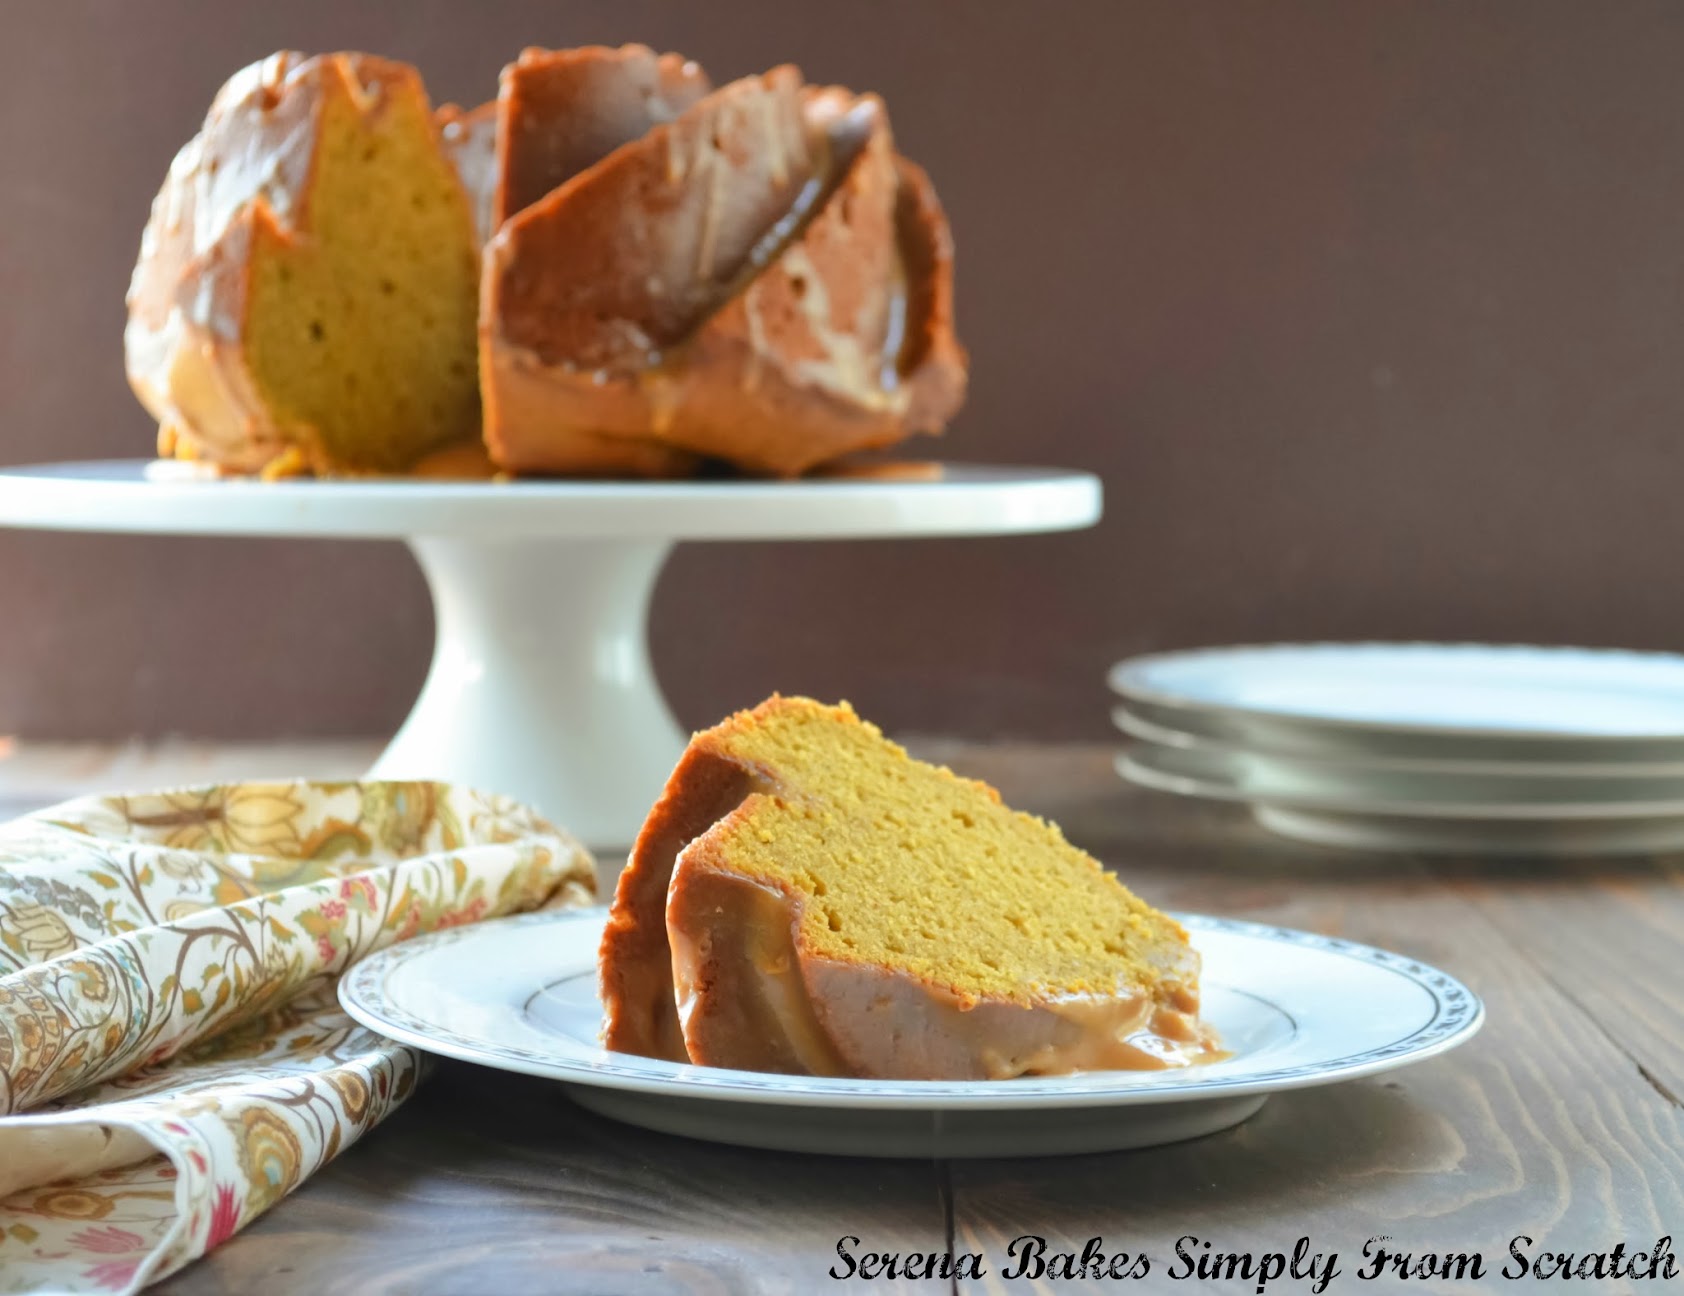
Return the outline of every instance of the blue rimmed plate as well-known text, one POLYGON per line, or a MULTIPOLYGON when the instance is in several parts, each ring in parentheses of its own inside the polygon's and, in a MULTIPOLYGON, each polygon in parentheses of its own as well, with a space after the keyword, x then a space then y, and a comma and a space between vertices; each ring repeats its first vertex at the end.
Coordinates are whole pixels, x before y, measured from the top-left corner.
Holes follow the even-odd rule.
POLYGON ((355 966, 340 983, 340 998, 349 1014, 376 1031, 434 1054, 559 1081, 583 1107, 643 1127, 703 1139, 788 1151, 904 1157, 1052 1155, 1148 1146, 1202 1135, 1234 1125, 1257 1110, 1270 1093, 1376 1074, 1441 1053, 1472 1037, 1484 1020, 1480 1000, 1449 974, 1397 954, 1311 933, 1197 915, 1181 916, 1204 960, 1203 1011, 1232 1055, 1222 1062, 1164 1072, 1101 1072, 994 1082, 890 1081, 785 1076, 669 1063, 605 1051, 598 1041, 601 1011, 596 984, 596 955, 606 911, 595 908, 528 915, 434 934, 393 947, 355 966))

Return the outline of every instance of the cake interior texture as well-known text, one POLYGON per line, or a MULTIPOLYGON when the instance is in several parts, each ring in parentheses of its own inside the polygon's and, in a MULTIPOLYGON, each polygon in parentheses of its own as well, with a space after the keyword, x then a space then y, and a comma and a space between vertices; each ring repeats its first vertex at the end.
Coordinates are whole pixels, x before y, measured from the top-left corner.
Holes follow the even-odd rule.
POLYGON ((752 797, 717 825, 705 848, 729 858, 736 874, 799 894, 801 944, 821 957, 896 967, 974 1001, 985 996, 1027 1002, 1052 994, 1112 993, 1121 985, 1150 984, 1161 972, 1148 952, 1180 939, 1180 927, 1125 889, 1093 859, 1069 844, 1055 825, 1003 806, 995 789, 917 760, 844 708, 802 708, 782 708, 776 722, 743 727, 731 744, 741 759, 779 773, 785 792, 752 797))
POLYGON ((441 444, 478 435, 477 336, 478 261, 468 197, 441 147, 430 107, 417 82, 385 81, 370 102, 353 82, 320 100, 317 145, 304 210, 289 227, 272 220, 257 223, 245 330, 253 378, 280 423, 303 429, 302 438, 317 442, 319 461, 369 471, 401 471, 441 444))
POLYGON ((1007 808, 993 788, 914 759, 847 707, 778 696, 695 737, 645 827, 618 889, 601 951, 606 1044, 621 1051, 743 1069, 916 1078, 994 1078, 1085 1069, 1176 1067, 1215 1056, 1214 1039, 1197 1021, 1198 960, 1179 924, 1137 897, 1045 820, 1007 808))

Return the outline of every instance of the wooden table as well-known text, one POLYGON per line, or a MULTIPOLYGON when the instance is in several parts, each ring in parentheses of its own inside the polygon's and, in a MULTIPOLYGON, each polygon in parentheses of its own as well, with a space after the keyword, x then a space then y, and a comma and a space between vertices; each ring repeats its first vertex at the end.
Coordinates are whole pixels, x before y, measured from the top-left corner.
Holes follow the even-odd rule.
MULTIPOLYGON (((940 749, 959 768, 997 782, 1011 803, 1049 815, 1157 904, 1306 928, 1407 951, 1463 977, 1486 1001, 1490 1019, 1481 1037, 1450 1055, 1375 1079, 1277 1096, 1241 1127, 1193 1142, 1143 1151, 1037 1160, 900 1162, 801 1157, 710 1145, 624 1127, 584 1112, 543 1082, 447 1063, 406 1107, 238 1238, 156 1290, 172 1293, 467 1293, 801 1293, 833 1290, 838 1238, 857 1235, 861 1252, 981 1253, 988 1273, 979 1280, 874 1281, 870 1290, 983 1292, 1110 1287, 1005 1280, 1008 1243, 1024 1233, 1046 1237, 1050 1254, 1101 1236, 1106 1252, 1147 1253, 1153 1272, 1133 1290, 1253 1292, 1252 1281, 1171 1281, 1177 1239, 1189 1234, 1221 1251, 1288 1252, 1299 1237, 1340 1259, 1330 1291, 1499 1291, 1528 1285, 1501 1278, 1512 1236, 1531 1235, 1535 1251, 1646 1250, 1668 1233, 1684 1254, 1684 877, 1677 860, 1535 864, 1360 855, 1274 840, 1239 812, 1121 787, 1106 748, 940 749), (1357 1281, 1365 1242, 1382 1234, 1401 1252, 1482 1252, 1487 1274, 1479 1283, 1357 1281)), ((1566 1291, 1619 1291, 1625 1285, 1573 1282, 1566 1291)), ((1268 1291, 1308 1292, 1310 1283, 1278 1279, 1268 1291)))

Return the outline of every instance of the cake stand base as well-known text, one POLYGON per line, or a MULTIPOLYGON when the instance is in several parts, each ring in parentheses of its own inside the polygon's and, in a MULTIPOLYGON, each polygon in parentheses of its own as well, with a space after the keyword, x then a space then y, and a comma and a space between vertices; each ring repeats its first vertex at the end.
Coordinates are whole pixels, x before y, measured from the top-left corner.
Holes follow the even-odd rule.
POLYGON ((645 643, 645 619, 655 580, 671 546, 659 541, 544 540, 525 537, 511 540, 413 539, 409 542, 430 585, 436 617, 435 649, 429 674, 413 711, 370 773, 379 778, 436 778, 473 785, 523 799, 594 847, 627 847, 686 741, 659 692, 645 643))

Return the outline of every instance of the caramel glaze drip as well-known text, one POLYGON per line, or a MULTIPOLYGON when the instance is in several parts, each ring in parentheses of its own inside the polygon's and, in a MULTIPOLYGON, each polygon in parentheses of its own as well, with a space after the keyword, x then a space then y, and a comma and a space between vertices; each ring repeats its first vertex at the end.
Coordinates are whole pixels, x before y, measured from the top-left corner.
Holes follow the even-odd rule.
MULTIPOLYGON (((709 197, 696 270, 699 282, 715 281, 714 295, 686 335, 650 348, 636 377, 657 413, 654 431, 664 433, 672 422, 681 373, 695 361, 695 340, 708 322, 729 303, 739 302, 769 269, 782 263, 802 283, 801 314, 823 354, 801 364, 801 373, 868 405, 879 406, 899 387, 908 359, 906 320, 908 308, 906 255, 897 232, 888 277, 882 337, 862 339, 852 328, 835 326, 822 274, 808 259, 801 242, 815 219, 827 208, 886 122, 881 102, 872 95, 856 99, 839 90, 821 90, 809 94, 806 150, 813 167, 785 213, 764 231, 730 278, 714 281, 714 241, 727 173, 715 155, 702 153, 694 165, 710 165, 709 197)), ((787 141, 782 140, 774 116, 759 104, 767 166, 782 179, 789 168, 787 141)), ((752 306, 747 320, 751 332, 764 332, 752 306)))
POLYGON ((1157 1070, 1183 1067, 1224 1057, 1198 1019, 1198 993, 1185 982, 1159 993, 1140 987, 1109 995, 1055 995, 1018 1002, 998 999, 973 1000, 891 969, 800 955, 795 935, 801 922, 798 900, 735 875, 701 874, 667 908, 677 1018, 689 1060, 708 1065, 780 1073, 908 1079, 997 1080, 1101 1070, 1157 1070))

